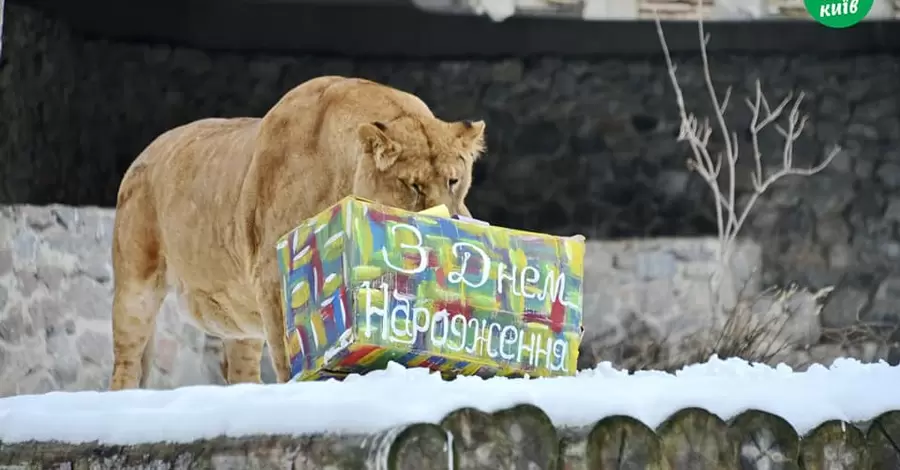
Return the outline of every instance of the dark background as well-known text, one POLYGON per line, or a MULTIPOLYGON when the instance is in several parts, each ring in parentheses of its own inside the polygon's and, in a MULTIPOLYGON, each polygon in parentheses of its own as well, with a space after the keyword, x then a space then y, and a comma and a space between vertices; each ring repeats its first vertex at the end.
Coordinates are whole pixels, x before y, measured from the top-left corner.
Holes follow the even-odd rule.
MULTIPOLYGON (((329 73, 374 79, 419 95, 442 119, 485 119, 489 151, 478 167, 469 205, 475 215, 500 225, 561 234, 582 233, 594 239, 715 234, 715 225, 707 187, 686 169, 687 148, 674 142, 678 124, 674 98, 652 22, 608 23, 515 18, 496 25, 485 18, 428 15, 396 0, 380 6, 326 6, 311 3, 221 2, 17 1, 7 4, 0 82, 0 203, 95 205, 113 207, 120 176, 143 147, 162 131, 201 117, 261 116, 285 91, 310 78, 329 73)), ((804 108, 811 116, 807 131, 795 147, 796 166, 814 165, 833 142, 845 148, 828 170, 815 177, 785 179, 758 204, 744 233, 765 247, 765 282, 783 284, 794 280, 811 287, 837 286, 824 315, 826 325, 895 318, 900 290, 900 26, 897 22, 868 22, 846 30, 832 30, 810 22, 710 23, 713 74, 721 92, 730 84, 736 95, 726 120, 739 131, 746 165, 749 114, 742 102, 758 77, 773 103, 792 90, 807 92, 804 108)), ((704 115, 709 112, 693 23, 666 24, 667 37, 675 52, 687 104, 704 115)), ((779 136, 771 129, 762 144, 777 164, 779 136)), ((747 182, 747 166, 740 167, 739 180, 747 182)))

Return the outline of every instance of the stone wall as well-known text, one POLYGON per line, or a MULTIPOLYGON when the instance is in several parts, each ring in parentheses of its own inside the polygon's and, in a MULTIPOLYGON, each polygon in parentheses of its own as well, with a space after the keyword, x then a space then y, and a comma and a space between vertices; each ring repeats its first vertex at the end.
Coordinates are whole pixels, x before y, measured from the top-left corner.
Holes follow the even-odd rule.
POLYGON ((801 437, 782 417, 755 410, 745 410, 727 422, 700 408, 683 408, 654 429, 629 416, 609 416, 588 427, 557 430, 542 409, 529 405, 522 405, 490 414, 466 407, 448 414, 439 424, 417 423, 368 436, 331 435, 222 437, 188 443, 152 443, 128 446, 112 446, 99 443, 71 444, 51 442, 0 443, 0 465, 23 470, 54 468, 88 468, 100 470, 178 469, 199 468, 215 470, 254 468, 275 469, 341 468, 346 470, 381 469, 389 470, 518 468, 584 470, 606 468, 629 468, 685 470, 778 469, 854 469, 895 470, 900 464, 900 451, 895 444, 900 437, 900 411, 886 412, 865 423, 851 423, 838 420, 825 421, 801 437))
MULTIPOLYGON (((144 145, 165 129, 202 117, 261 115, 287 90, 305 79, 324 74, 356 75, 378 80, 418 94, 444 118, 484 118, 488 124, 488 154, 477 167, 469 204, 476 216, 498 225, 563 234, 582 233, 595 241, 664 236, 688 237, 714 234, 715 222, 706 186, 684 166, 687 150, 673 142, 678 125, 673 96, 661 58, 511 58, 491 60, 395 60, 305 55, 252 55, 89 39, 74 34, 66 24, 19 5, 7 5, 0 83, 0 202, 113 206, 120 176, 144 145)), ((783 286, 795 281, 812 289, 835 286, 821 314, 821 326, 827 330, 874 329, 883 339, 896 342, 900 313, 900 122, 900 56, 860 54, 849 56, 751 56, 720 54, 711 56, 714 77, 720 87, 734 86, 735 99, 727 122, 744 130, 750 117, 740 100, 760 77, 773 102, 793 89, 804 89, 810 120, 807 133, 796 143, 795 163, 802 166, 813 164, 834 141, 845 149, 825 172, 815 177, 786 179, 761 200, 744 232, 762 248, 761 284, 783 286)), ((687 103, 703 112, 709 111, 698 56, 676 56, 687 103)), ((774 131, 763 138, 762 151, 774 159, 780 147, 774 131)), ((746 133, 738 132, 743 156, 748 154, 746 133)), ((740 166, 739 182, 746 182, 748 167, 740 166)))
MULTIPOLYGON (((112 291, 111 238, 114 209, 55 206, 0 206, 0 396, 56 390, 106 389, 112 365, 111 320, 112 291)), ((712 315, 708 278, 714 265, 715 239, 701 238, 608 242, 588 241, 585 264, 585 336, 578 366, 591 367, 603 360, 631 368, 669 368, 709 358, 697 356, 705 339, 701 334, 723 324, 723 318, 712 315)), ((157 327, 155 365, 149 386, 162 389, 194 384, 221 384, 221 342, 186 324, 172 295, 165 300, 157 327)), ((771 329, 777 330, 778 342, 788 346, 776 359, 801 368, 812 362, 829 363, 838 356, 853 356, 868 361, 886 358, 896 361, 899 350, 884 344, 865 343, 851 347, 825 343, 816 299, 801 291, 794 307, 781 311, 747 309, 757 318, 780 317, 771 329)), ((760 298, 759 280, 753 269, 759 264, 760 250, 753 242, 747 242, 739 246, 732 269, 736 275, 731 288, 722 291, 733 300, 740 291, 742 300, 760 298)), ((263 361, 263 378, 270 383, 275 379, 267 356, 263 361)))
MULTIPOLYGON (((112 369, 111 312, 112 297, 111 242, 112 219, 109 209, 78 209, 58 206, 51 208, 0 208, 0 396, 61 390, 106 389, 112 369)), ((169 297, 164 305, 158 326, 156 360, 150 386, 167 388, 180 385, 222 383, 216 350, 207 351, 205 335, 183 322, 177 314, 174 302, 169 297)))
MULTIPOLYGON (((484 118, 488 124, 488 154, 478 167, 470 204, 477 216, 501 225, 565 234, 579 232, 596 239, 713 234, 715 227, 706 187, 684 167, 687 150, 672 142, 679 122, 662 58, 544 58, 489 60, 394 60, 341 57, 252 55, 83 39, 60 22, 18 5, 7 5, 0 83, 0 202, 113 206, 120 177, 141 148, 160 132, 193 119, 210 116, 262 115, 288 88, 320 74, 348 74, 379 80, 418 94, 445 118, 484 118)), ((735 100, 727 122, 745 130, 749 117, 741 98, 752 90, 753 80, 759 77, 773 102, 794 88, 806 91, 805 110, 811 114, 807 132, 796 145, 795 163, 809 166, 834 140, 845 148, 826 172, 814 178, 783 180, 753 213, 747 231, 764 249, 766 284, 794 281, 816 288, 835 284, 834 306, 824 311, 830 325, 897 320, 900 277, 897 268, 900 257, 900 110, 900 56, 857 54, 853 56, 753 56, 715 55, 710 58, 717 84, 734 86, 735 100)), ((708 111, 698 56, 676 57, 688 105, 708 111)), ((763 150, 774 158, 780 145, 774 131, 763 138, 763 150)), ((738 132, 741 148, 747 150, 746 132, 738 132)), ((745 167, 739 179, 746 182, 745 167)))

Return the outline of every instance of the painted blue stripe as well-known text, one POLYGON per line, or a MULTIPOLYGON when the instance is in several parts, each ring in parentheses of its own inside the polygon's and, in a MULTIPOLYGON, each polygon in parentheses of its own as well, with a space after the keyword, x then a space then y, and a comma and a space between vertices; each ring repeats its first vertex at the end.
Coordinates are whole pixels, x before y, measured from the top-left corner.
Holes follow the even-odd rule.
POLYGON ((338 288, 332 298, 331 304, 333 307, 335 328, 337 331, 337 337, 339 337, 347 328, 344 320, 345 316, 344 306, 340 299, 341 290, 338 288))

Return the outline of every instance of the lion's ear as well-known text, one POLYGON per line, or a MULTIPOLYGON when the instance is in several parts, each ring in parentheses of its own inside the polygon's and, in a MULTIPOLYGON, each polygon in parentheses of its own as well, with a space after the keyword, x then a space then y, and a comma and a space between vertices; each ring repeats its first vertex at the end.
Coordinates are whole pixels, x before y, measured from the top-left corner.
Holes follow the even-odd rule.
POLYGON ((474 161, 478 159, 485 148, 485 140, 484 135, 486 124, 482 119, 478 121, 464 121, 456 123, 457 131, 457 136, 464 152, 470 155, 474 161))
POLYGON ((367 155, 373 159, 376 167, 379 171, 383 171, 389 168, 395 163, 401 152, 401 146, 384 132, 387 128, 385 124, 377 121, 375 122, 362 124, 358 130, 359 135, 363 148, 367 155))

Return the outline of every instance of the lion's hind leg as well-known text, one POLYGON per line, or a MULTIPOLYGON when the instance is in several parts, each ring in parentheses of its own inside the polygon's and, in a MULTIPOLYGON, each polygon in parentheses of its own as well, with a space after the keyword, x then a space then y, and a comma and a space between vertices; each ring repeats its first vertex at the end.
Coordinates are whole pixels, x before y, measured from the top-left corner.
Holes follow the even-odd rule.
POLYGON ((165 262, 160 247, 160 237, 151 202, 139 181, 134 181, 138 174, 124 180, 114 224, 112 259, 114 274, 114 291, 112 323, 113 331, 114 365, 110 386, 111 391, 145 386, 153 349, 147 346, 153 340, 156 327, 156 317, 166 293, 165 262))
POLYGON ((242 322, 235 316, 234 305, 223 296, 199 291, 187 291, 182 294, 190 314, 201 328, 207 333, 222 339, 225 353, 221 366, 221 373, 227 384, 244 383, 261 383, 261 362, 264 340, 260 338, 246 338, 247 331, 241 327, 242 322))

